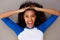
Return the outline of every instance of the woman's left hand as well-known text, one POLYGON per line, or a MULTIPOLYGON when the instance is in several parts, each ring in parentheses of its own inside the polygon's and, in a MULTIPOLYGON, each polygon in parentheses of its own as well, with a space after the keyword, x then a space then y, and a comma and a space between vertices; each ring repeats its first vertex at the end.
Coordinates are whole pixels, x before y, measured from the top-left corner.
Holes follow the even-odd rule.
POLYGON ((33 7, 31 7, 37 11, 40 11, 44 8, 33 7))

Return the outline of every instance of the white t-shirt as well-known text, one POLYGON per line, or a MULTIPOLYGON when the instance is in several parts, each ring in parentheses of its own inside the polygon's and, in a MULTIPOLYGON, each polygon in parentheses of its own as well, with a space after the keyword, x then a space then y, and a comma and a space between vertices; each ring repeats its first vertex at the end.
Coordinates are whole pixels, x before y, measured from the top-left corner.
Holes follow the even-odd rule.
POLYGON ((19 34, 18 36, 18 40, 43 40, 43 32, 37 29, 38 28, 27 29, 29 28, 24 28, 24 31, 19 34))

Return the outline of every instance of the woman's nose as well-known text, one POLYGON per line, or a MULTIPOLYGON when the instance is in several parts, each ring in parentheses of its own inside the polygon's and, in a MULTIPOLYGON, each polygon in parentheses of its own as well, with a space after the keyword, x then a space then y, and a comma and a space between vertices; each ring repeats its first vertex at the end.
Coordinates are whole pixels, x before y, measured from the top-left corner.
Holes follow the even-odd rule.
POLYGON ((32 19, 32 17, 29 17, 30 22, 32 19))

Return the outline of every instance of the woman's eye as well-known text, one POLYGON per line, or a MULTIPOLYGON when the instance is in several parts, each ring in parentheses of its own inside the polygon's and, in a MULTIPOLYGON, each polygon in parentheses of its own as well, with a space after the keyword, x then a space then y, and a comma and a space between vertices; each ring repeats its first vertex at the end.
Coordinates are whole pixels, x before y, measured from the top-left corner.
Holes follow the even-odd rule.
POLYGON ((35 17, 35 15, 31 16, 34 17, 35 17))
POLYGON ((27 17, 29 16, 24 16, 27 17))

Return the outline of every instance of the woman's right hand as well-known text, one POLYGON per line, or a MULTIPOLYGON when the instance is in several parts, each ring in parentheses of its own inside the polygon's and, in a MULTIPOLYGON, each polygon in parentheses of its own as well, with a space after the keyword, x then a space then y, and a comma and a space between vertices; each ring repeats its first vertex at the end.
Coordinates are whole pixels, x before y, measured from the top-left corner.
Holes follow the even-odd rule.
POLYGON ((8 17, 12 15, 17 14, 21 12, 23 12, 30 7, 25 7, 27 8, 18 9, 20 10, 15 10, 4 12, 0 14, 0 18, 8 17))
POLYGON ((27 9, 31 7, 24 7, 26 8, 19 9, 18 12, 23 12, 27 9))

